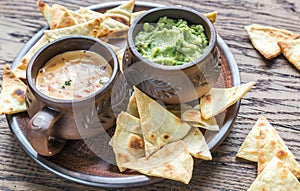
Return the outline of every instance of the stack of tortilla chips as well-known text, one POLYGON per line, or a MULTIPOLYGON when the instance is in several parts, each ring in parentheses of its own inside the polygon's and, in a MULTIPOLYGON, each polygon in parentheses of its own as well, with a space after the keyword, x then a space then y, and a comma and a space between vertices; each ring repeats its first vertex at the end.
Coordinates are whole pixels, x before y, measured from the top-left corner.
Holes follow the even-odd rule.
POLYGON ((126 112, 121 112, 117 118, 115 133, 110 142, 114 152, 118 168, 122 172, 127 169, 131 169, 147 175, 161 177, 179 181, 188 184, 192 176, 193 166, 193 157, 205 160, 211 160, 212 158, 208 145, 201 131, 198 127, 209 130, 216 131, 220 129, 214 116, 220 113, 237 101, 247 93, 255 83, 250 81, 249 83, 231 88, 214 88, 204 97, 199 106, 195 106, 194 108, 186 107, 180 118, 171 112, 138 89, 134 87, 134 92, 130 99, 126 112), (200 111, 204 110, 204 117, 200 111))
POLYGON ((248 190, 251 191, 263 190, 270 191, 276 188, 278 190, 287 190, 300 191, 300 184, 297 178, 300 178, 300 166, 297 162, 294 155, 290 151, 284 142, 281 138, 276 130, 268 121, 264 116, 260 116, 256 123, 245 139, 237 154, 237 157, 243 158, 254 162, 258 162, 258 175, 256 179, 248 190))
POLYGON ((288 60, 291 63, 300 71, 300 38, 299 40, 300 35, 287 30, 268 26, 264 26, 256 24, 252 24, 245 27, 245 28, 249 35, 251 41, 254 47, 267 59, 271 59, 277 56, 282 53, 288 60))

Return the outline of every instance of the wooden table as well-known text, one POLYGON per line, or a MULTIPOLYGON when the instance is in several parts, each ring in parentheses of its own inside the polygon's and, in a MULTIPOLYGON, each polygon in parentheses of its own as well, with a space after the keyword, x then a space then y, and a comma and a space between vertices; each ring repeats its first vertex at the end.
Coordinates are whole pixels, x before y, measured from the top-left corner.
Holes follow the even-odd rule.
MULTIPOLYGON (((279 133, 300 163, 300 72, 281 55, 271 60, 266 60, 255 50, 250 42, 244 26, 252 23, 263 24, 286 29, 300 33, 300 1, 296 0, 279 1, 275 0, 213 0, 200 0, 188 1, 170 0, 165 1, 153 0, 151 1, 168 5, 181 5, 197 9, 205 13, 214 10, 219 11, 218 19, 215 25, 217 31, 229 46, 238 64, 242 82, 256 81, 256 85, 242 100, 240 110, 233 128, 231 132, 225 140, 213 154, 213 160, 200 163, 194 170, 191 182, 187 185, 177 182, 168 180, 141 188, 145 190, 246 190, 255 179, 257 171, 257 164, 236 158, 237 150, 260 115, 266 116, 279 133)), ((49 172, 33 161, 22 149, 9 128, 4 114, 0 119, 0 190, 106 190, 78 184, 64 179, 49 172)), ((2 74, 3 64, 11 64, 26 42, 38 31, 47 24, 38 9, 35 0, 1 0, 0 5, 0 66, 2 74)), ((81 6, 88 6, 103 2, 109 2, 105 0, 100 1, 92 0, 84 1, 74 0, 70 1, 66 0, 44 1, 50 4, 55 3, 61 4, 73 10, 77 9, 81 6)), ((132 190, 141 190, 140 187, 132 190)))

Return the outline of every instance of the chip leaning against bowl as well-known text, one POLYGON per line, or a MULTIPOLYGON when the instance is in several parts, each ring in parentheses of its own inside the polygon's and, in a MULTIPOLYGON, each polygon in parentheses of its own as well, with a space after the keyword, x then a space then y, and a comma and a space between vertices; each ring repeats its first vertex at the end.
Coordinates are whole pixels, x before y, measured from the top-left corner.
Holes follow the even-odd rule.
POLYGON ((156 24, 146 23, 143 26, 143 30, 138 33, 135 40, 135 44, 137 49, 142 56, 151 61, 158 64, 174 66, 175 65, 180 65, 194 61, 202 55, 208 45, 208 39, 205 33, 204 27, 200 24, 196 25, 188 25, 187 21, 181 19, 175 20, 165 16, 160 18, 156 24))

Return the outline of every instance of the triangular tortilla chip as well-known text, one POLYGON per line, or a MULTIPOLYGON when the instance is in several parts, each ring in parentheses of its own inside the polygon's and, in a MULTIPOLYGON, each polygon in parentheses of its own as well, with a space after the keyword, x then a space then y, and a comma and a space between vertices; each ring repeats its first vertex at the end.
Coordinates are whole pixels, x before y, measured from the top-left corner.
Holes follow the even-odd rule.
POLYGON ((129 0, 129 1, 124 3, 119 6, 114 8, 107 11, 105 12, 108 13, 119 14, 127 17, 129 22, 131 15, 131 14, 133 11, 135 4, 135 0, 129 0))
POLYGON ((297 162, 294 155, 292 154, 291 153, 286 145, 279 135, 275 128, 265 128, 260 130, 260 137, 258 155, 258 174, 261 173, 271 159, 275 156, 284 162, 294 175, 298 178, 300 178, 300 166, 297 162))
POLYGON ((139 116, 136 100, 134 94, 135 94, 133 91, 133 93, 129 99, 129 103, 128 103, 126 111, 130 114, 138 118, 139 118, 139 116))
POLYGON ((80 7, 79 12, 80 15, 84 17, 87 21, 92 20, 96 18, 102 17, 103 15, 104 14, 96 11, 94 11, 84 7, 80 7))
POLYGON ((136 18, 137 18, 141 15, 146 12, 146 10, 142 10, 142 11, 133 12, 131 15, 130 20, 130 24, 132 24, 136 18))
POLYGON ((258 162, 258 154, 260 135, 260 130, 266 128, 273 128, 266 118, 264 116, 260 116, 246 137, 244 141, 238 151, 237 156, 238 157, 243 158, 250 161, 257 162, 258 162))
POLYGON ((53 30, 45 30, 44 33, 47 38, 51 41, 55 40, 62 37, 69 36, 75 36, 73 35, 84 36, 97 37, 98 34, 100 29, 100 26, 102 22, 102 18, 97 18, 84 23, 68 27, 64 28, 57 29, 53 30))
POLYGON ((248 190, 249 191, 271 191, 275 190, 286 191, 300 191, 300 184, 298 180, 297 179, 286 166, 283 162, 276 157, 273 157, 272 159, 265 168, 257 177, 248 190))
POLYGON ((210 92, 202 97, 200 101, 200 108, 201 114, 204 119, 208 119, 222 112, 232 105, 240 99, 254 86, 255 82, 248 82, 248 83, 237 86, 230 88, 212 88, 210 92))
POLYGON ((209 130, 214 131, 218 131, 219 129, 219 127, 215 118, 216 117, 212 117, 208 119, 204 119, 202 116, 200 111, 198 110, 193 109, 185 111, 183 114, 182 113, 181 119, 189 124, 190 126, 195 127, 203 128, 209 130))
MULTIPOLYGON (((258 162, 258 154, 260 138, 260 130, 268 129, 272 130, 276 130, 274 128, 264 116, 260 116, 251 130, 246 137, 244 141, 238 151, 237 156, 238 157, 243 158, 250 161, 257 162, 258 162)), ((279 141, 281 146, 282 144, 286 151, 287 150, 288 150, 290 157, 291 155, 294 159, 295 157, 288 149, 283 140, 279 137, 277 141, 279 141)))
POLYGON ((87 20, 75 11, 69 10, 65 7, 57 4, 53 4, 52 7, 49 6, 45 3, 41 1, 38 1, 37 4, 40 10, 47 22, 51 30, 54 29, 62 28, 67 27, 86 22, 87 20))
POLYGON ((13 70, 14 74, 19 78, 22 79, 26 79, 26 70, 29 63, 29 62, 33 56, 38 50, 49 42, 50 42, 46 36, 44 34, 31 48, 23 57, 16 67, 13 70))
POLYGON ((79 11, 79 14, 85 18, 87 20, 91 20, 95 18, 98 18, 102 16, 108 16, 113 19, 128 26, 130 25, 130 22, 128 17, 121 14, 113 13, 103 13, 105 14, 95 11, 85 8, 81 7, 79 11))
POLYGON ((212 23, 216 22, 217 18, 217 11, 212 11, 212 12, 204 14, 204 16, 208 18, 212 23))
POLYGON ((145 145, 145 149, 146 157, 150 156, 154 152, 158 150, 163 146, 168 143, 173 142, 180 140, 187 135, 191 127, 173 114, 171 113, 158 103, 142 92, 138 88, 134 87, 135 96, 139 114, 141 122, 141 126, 143 134, 145 145))
POLYGON ((198 158, 205 160, 212 160, 212 157, 208 146, 204 136, 203 135, 201 131, 197 128, 193 127, 183 140, 185 142, 187 149, 189 152, 193 157, 198 158))
POLYGON ((289 61, 291 63, 299 70, 300 70, 300 39, 295 39, 297 40, 293 40, 279 41, 278 44, 283 54, 289 61))
POLYGON ((134 160, 128 163, 123 164, 123 167, 135 170, 143 174, 151 176, 156 176, 183 182, 183 183, 188 184, 192 176, 193 166, 193 159, 185 147, 185 143, 182 141, 176 141, 178 142, 171 143, 166 145, 161 149, 151 155, 149 158, 145 157, 134 160))
POLYGON ((114 135, 112 139, 112 144, 113 150, 115 154, 117 166, 118 166, 120 171, 122 172, 126 170, 126 168, 122 167, 122 163, 126 163, 138 158, 143 157, 145 156, 143 139, 140 124, 140 120, 129 114, 125 112, 121 112, 118 116, 116 122, 116 129, 114 135))
POLYGON ((0 97, 0 114, 12 114, 20 112, 26 111, 25 96, 26 89, 26 85, 19 79, 18 79, 10 69, 9 65, 5 65, 3 69, 3 78, 2 89, 0 97))
POLYGON ((253 45, 265 58, 269 59, 273 58, 277 56, 281 53, 280 48, 277 43, 279 41, 299 38, 300 34, 296 34, 290 31, 273 27, 265 26, 254 24, 253 25, 249 25, 245 27, 245 28, 249 35, 251 41, 253 45))

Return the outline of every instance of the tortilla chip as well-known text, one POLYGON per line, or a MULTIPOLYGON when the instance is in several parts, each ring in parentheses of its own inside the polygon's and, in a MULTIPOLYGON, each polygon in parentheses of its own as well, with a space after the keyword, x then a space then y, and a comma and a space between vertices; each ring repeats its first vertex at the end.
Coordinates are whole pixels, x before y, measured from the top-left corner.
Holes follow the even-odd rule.
POLYGON ((194 127, 193 127, 187 135, 183 139, 184 143, 185 142, 187 149, 192 156, 196 158, 199 158, 205 160, 212 160, 212 157, 208 146, 204 137, 202 133, 198 128, 194 127))
POLYGON ((143 174, 151 176, 155 176, 174 180, 184 182, 182 183, 188 184, 192 176, 193 166, 193 159, 185 147, 185 143, 182 141, 176 141, 178 142, 171 143, 166 145, 161 149, 154 153, 148 158, 144 157, 134 160, 128 163, 123 164, 123 167, 135 170, 143 174))
POLYGON ((217 18, 217 11, 212 11, 212 12, 204 14, 204 16, 208 18, 212 23, 216 22, 217 18))
POLYGON ((207 120, 203 118, 200 111, 198 110, 193 109, 185 111, 183 114, 182 113, 181 119, 189 124, 190 126, 195 127, 203 128, 209 130, 214 131, 218 131, 219 129, 219 127, 215 118, 216 117, 212 117, 208 119, 207 120))
POLYGON ((279 55, 281 52, 280 48, 277 43, 279 41, 299 38, 300 34, 296 34, 290 31, 282 29, 254 24, 253 25, 249 25, 245 27, 245 28, 249 35, 251 41, 253 45, 265 58, 270 59, 275 57, 279 55))
POLYGON ((279 41, 278 44, 283 54, 289 61, 291 63, 299 70, 300 70, 300 39, 295 39, 297 40, 293 40, 279 41))
POLYGON ((246 137, 244 141, 238 151, 237 156, 238 157, 243 158, 250 161, 257 162, 258 162, 258 154, 260 135, 260 130, 266 128, 273 128, 271 124, 269 122, 264 116, 260 116, 251 130, 246 137))
POLYGON ((98 34, 100 29, 100 26, 102 22, 102 18, 97 18, 99 19, 94 19, 90 21, 77 25, 71 26, 69 27, 52 30, 45 30, 44 33, 47 38, 51 41, 55 40, 62 37, 69 36, 75 36, 73 35, 84 36, 97 37, 98 34))
POLYGON ((44 35, 31 47, 31 48, 23 57, 16 67, 13 70, 13 71, 16 76, 17 77, 21 79, 26 79, 26 70, 29 63, 29 62, 33 56, 38 50, 49 42, 48 38, 44 35))
POLYGON ((273 157, 272 159, 265 168, 257 177, 248 190, 249 191, 271 191, 275 190, 288 191, 300 191, 300 184, 296 177, 295 177, 283 162, 276 157, 273 157))
POLYGON ((47 22, 50 27, 51 30, 54 29, 62 28, 71 26, 83 23, 87 21, 86 19, 79 14, 74 11, 70 10, 69 10, 63 6, 57 4, 53 4, 52 7, 49 6, 45 3, 41 1, 38 1, 37 4, 40 10, 47 22))
POLYGON ((160 149, 160 148, 168 143, 173 142, 180 140, 187 135, 191 128, 188 124, 182 121, 177 117, 151 98, 135 87, 134 88, 135 95, 139 116, 140 116, 141 124, 145 145, 145 149, 146 157, 150 156, 154 152, 160 149))
POLYGON ((26 85, 19 79, 15 76, 15 75, 10 69, 9 65, 6 64, 3 69, 3 78, 2 89, 0 97, 0 114, 12 114, 21 112, 26 111, 25 97, 26 89, 26 85))
POLYGON ((102 13, 88 9, 89 8, 80 7, 79 12, 80 15, 84 17, 87 21, 92 20, 96 18, 102 17, 103 15, 103 13, 102 13))
POLYGON ((258 174, 261 173, 271 159, 275 156, 284 162, 286 165, 297 178, 300 178, 300 166, 297 162, 294 155, 291 153, 286 145, 279 135, 275 128, 265 128, 260 130, 260 137, 258 155, 258 174))
POLYGON ((130 24, 129 18, 121 14, 113 13, 103 13, 105 14, 95 11, 85 8, 81 7, 79 11, 79 14, 85 18, 86 20, 90 20, 101 17, 102 16, 108 16, 113 19, 119 22, 124 24, 125 25, 129 26, 130 24))
POLYGON ((128 2, 124 3, 119 6, 114 8, 107 11, 105 12, 108 13, 119 14, 124 16, 127 17, 128 21, 130 21, 131 14, 133 11, 135 4, 135 0, 129 0, 128 2))
MULTIPOLYGON (((270 129, 271 130, 275 130, 274 128, 264 116, 260 116, 251 130, 248 134, 243 143, 239 149, 237 155, 237 157, 243 158, 250 161, 257 162, 258 162, 258 154, 260 138, 260 130, 270 129)), ((286 151, 287 149, 289 153, 294 159, 295 157, 288 149, 285 144, 283 140, 279 137, 278 141, 279 141, 281 145, 284 145, 286 151)))
POLYGON ((137 18, 141 15, 146 12, 146 10, 142 10, 142 11, 133 12, 131 15, 130 20, 130 24, 132 24, 136 18, 137 18))
POLYGON ((255 82, 248 82, 248 83, 237 86, 230 88, 212 88, 210 92, 202 97, 200 101, 200 108, 201 114, 204 119, 209 119, 214 116, 222 112, 232 105, 240 99, 254 86, 255 82))
POLYGON ((126 111, 130 114, 138 118, 139 118, 139 116, 136 100, 134 94, 135 94, 133 91, 133 93, 129 99, 129 103, 128 103, 126 111))
POLYGON ((118 116, 116 122, 116 129, 114 135, 112 139, 112 144, 113 150, 115 154, 117 166, 118 166, 120 171, 122 172, 126 170, 126 168, 122 167, 122 164, 144 156, 145 156, 143 139, 140 124, 140 120, 129 114, 125 112, 121 112, 118 116))

